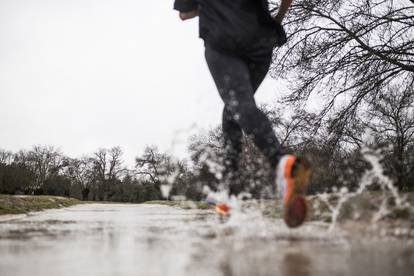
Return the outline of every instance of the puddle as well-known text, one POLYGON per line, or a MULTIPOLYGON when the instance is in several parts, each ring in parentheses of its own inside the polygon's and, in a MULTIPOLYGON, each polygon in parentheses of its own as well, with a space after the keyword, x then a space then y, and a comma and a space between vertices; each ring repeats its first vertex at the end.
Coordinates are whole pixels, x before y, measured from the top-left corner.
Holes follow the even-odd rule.
POLYGON ((414 245, 412 240, 388 239, 359 239, 339 230, 329 231, 329 224, 318 222, 311 222, 296 230, 287 229, 281 220, 263 217, 254 212, 248 212, 221 224, 211 211, 187 210, 155 205, 123 205, 93 204, 72 207, 54 212, 44 212, 17 220, 0 224, 0 275, 43 275, 47 274, 60 275, 163 275, 293 275, 411 275, 414 268, 414 245))

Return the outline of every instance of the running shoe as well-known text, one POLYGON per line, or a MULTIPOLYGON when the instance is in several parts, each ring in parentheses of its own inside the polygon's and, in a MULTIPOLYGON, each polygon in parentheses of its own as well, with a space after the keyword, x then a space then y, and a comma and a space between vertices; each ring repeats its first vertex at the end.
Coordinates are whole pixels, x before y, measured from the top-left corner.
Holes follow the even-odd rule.
POLYGON ((279 192, 283 198, 284 220, 288 227, 293 228, 297 227, 303 224, 307 216, 308 210, 308 204, 306 198, 307 189, 309 184, 311 173, 310 163, 305 158, 301 158, 293 155, 284 155, 280 160, 276 170, 276 182, 279 192))
POLYGON ((229 205, 225 203, 220 203, 215 206, 215 210, 220 216, 227 217, 230 215, 230 211, 231 209, 229 205))
POLYGON ((207 197, 206 201, 210 206, 214 206, 216 213, 222 216, 226 217, 230 215, 230 211, 231 209, 229 204, 223 202, 219 202, 215 199, 210 197, 207 197))

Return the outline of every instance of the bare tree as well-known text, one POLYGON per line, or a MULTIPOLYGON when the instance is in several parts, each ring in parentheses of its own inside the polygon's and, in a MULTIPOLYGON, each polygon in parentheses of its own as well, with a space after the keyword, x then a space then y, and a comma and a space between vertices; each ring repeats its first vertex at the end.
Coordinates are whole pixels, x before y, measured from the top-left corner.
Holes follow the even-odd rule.
POLYGON ((159 174, 158 169, 160 160, 157 148, 153 146, 149 146, 144 150, 144 154, 140 157, 136 157, 135 162, 136 160, 136 164, 135 166, 136 170, 136 174, 148 176, 153 184, 159 184, 159 177, 158 179, 159 174))
POLYGON ((123 153, 120 147, 115 147, 108 149, 100 149, 96 152, 93 155, 90 159, 93 165, 93 176, 95 184, 97 187, 97 193, 99 193, 98 197, 102 200, 106 200, 108 196, 109 188, 110 185, 113 185, 119 181, 122 174, 127 171, 122 165, 123 162, 122 157, 123 153))
POLYGON ((68 162, 67 174, 72 180, 72 185, 77 185, 81 188, 82 200, 88 200, 91 187, 93 179, 93 164, 89 157, 84 157, 80 159, 69 159, 68 162))
POLYGON ((135 173, 138 175, 148 176, 152 183, 158 187, 175 169, 175 167, 171 156, 167 154, 159 152, 157 147, 153 146, 146 147, 142 156, 136 157, 135 173))
POLYGON ((117 179, 127 170, 122 166, 123 164, 123 158, 122 160, 123 153, 120 147, 118 146, 119 147, 114 147, 108 150, 109 157, 109 161, 108 177, 110 180, 117 179))
POLYGON ((29 151, 20 151, 15 155, 14 160, 17 163, 23 164, 32 171, 35 176, 35 180, 29 188, 30 192, 34 193, 36 191, 42 189, 44 185, 46 180, 53 174, 57 175, 60 171, 68 162, 59 149, 54 148, 53 146, 48 146, 36 145, 29 151))
POLYGON ((368 112, 368 119, 364 125, 369 128, 382 140, 386 143, 389 142, 392 144, 392 165, 395 175, 397 184, 399 188, 403 188, 406 179, 412 172, 414 157, 414 153, 410 152, 410 148, 414 143, 414 94, 407 88, 403 93, 399 92, 398 88, 392 88, 380 95, 378 101, 372 104, 372 108, 368 112))
POLYGON ((391 85, 400 84, 400 92, 409 89, 413 94, 414 78, 414 6, 407 1, 369 0, 297 0, 293 5, 285 24, 289 36, 288 43, 283 47, 276 49, 274 65, 271 70, 273 76, 285 78, 289 80, 292 93, 285 98, 286 102, 299 106, 311 99, 320 103, 321 107, 319 114, 320 127, 324 121, 330 123, 329 128, 335 136, 334 142, 339 142, 346 128, 347 124, 357 117, 361 107, 375 103, 382 91, 391 85))
POLYGON ((10 151, 2 149, 0 149, 0 164, 9 165, 12 161, 13 153, 10 151))
POLYGON ((207 164, 210 168, 213 173, 215 173, 215 171, 221 162, 223 158, 223 145, 224 147, 223 135, 221 127, 217 127, 212 129, 205 134, 200 134, 190 137, 190 143, 188 149, 191 155, 191 159, 196 167, 201 167, 207 164))
POLYGON ((281 145, 288 148, 297 149, 304 147, 308 141, 312 139, 314 133, 316 121, 316 115, 312 113, 308 112, 303 109, 296 109, 292 112, 287 112, 287 110, 275 107, 265 106, 261 106, 262 110, 269 116, 270 121, 271 121, 281 145))

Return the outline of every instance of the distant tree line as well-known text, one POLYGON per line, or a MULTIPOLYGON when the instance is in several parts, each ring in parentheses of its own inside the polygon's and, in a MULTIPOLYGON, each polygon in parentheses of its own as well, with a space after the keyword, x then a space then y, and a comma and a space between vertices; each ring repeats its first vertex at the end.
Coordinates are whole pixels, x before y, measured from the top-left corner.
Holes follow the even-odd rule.
POLYGON ((123 153, 120 147, 115 147, 107 149, 100 149, 89 155, 79 158, 73 158, 65 155, 58 149, 52 146, 35 145, 32 149, 19 151, 15 153, 0 148, 0 193, 5 194, 51 195, 73 197, 83 200, 129 202, 139 202, 162 199, 161 190, 162 184, 171 188, 169 197, 178 196, 199 200, 201 196, 201 189, 194 186, 191 172, 185 162, 174 160, 169 154, 159 152, 155 146, 148 146, 142 155, 136 157, 135 168, 128 168, 123 165, 123 153))
MULTIPOLYGON (((214 191, 222 183, 221 178, 223 158, 222 137, 221 127, 217 127, 207 133, 195 135, 190 138, 188 149, 191 160, 179 160, 170 154, 161 152, 154 146, 149 146, 136 158, 133 169, 124 166, 123 153, 120 147, 101 149, 80 158, 69 157, 53 146, 34 145, 31 150, 21 150, 14 153, 0 148, 0 194, 25 194, 70 196, 84 200, 103 201, 134 202, 172 198, 199 200, 203 198, 203 188, 208 187, 214 191)), ((345 186, 351 190, 357 188, 362 174, 370 167, 361 154, 361 148, 368 147, 377 151, 385 173, 401 191, 414 189, 414 113, 413 96, 387 91, 365 115, 366 120, 352 122, 347 129, 346 142, 341 144, 331 142, 331 130, 327 128, 315 127, 319 122, 317 114, 298 109, 293 111, 288 107, 283 109, 267 106, 260 107, 269 117, 280 141, 287 151, 294 152, 305 156, 311 161, 314 171, 310 191, 314 193, 326 191, 345 186)), ((243 155, 240 161, 241 171, 241 181, 244 185, 245 191, 255 198, 273 197, 275 193, 275 186, 272 180, 272 170, 249 137, 244 137, 243 155)))

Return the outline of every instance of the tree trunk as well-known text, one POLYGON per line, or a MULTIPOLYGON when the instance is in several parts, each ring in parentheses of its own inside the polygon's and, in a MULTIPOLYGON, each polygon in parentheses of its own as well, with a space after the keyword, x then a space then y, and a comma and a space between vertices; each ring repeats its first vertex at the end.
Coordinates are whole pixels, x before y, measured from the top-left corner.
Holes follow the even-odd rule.
POLYGON ((84 188, 83 190, 82 188, 82 201, 84 201, 88 200, 89 196, 89 194, 90 190, 88 188, 84 188))

